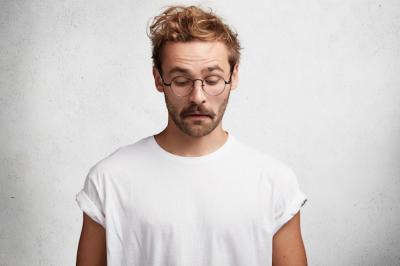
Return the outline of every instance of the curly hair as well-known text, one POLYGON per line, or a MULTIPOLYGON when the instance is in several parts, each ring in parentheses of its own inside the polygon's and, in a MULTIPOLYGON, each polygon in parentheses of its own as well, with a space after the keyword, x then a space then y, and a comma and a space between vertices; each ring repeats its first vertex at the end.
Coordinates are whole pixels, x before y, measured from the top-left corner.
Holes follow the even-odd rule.
POLYGON ((241 46, 238 38, 238 34, 231 29, 228 25, 224 24, 223 20, 212 12, 211 7, 209 12, 208 12, 196 6, 189 6, 177 5, 168 7, 159 15, 154 17, 152 22, 149 28, 150 32, 148 35, 152 43, 152 56, 153 64, 161 74, 162 68, 162 51, 164 46, 167 41, 178 42, 188 42, 193 40, 210 41, 220 41, 224 43, 229 51, 228 59, 231 72, 235 64, 239 63, 241 46))

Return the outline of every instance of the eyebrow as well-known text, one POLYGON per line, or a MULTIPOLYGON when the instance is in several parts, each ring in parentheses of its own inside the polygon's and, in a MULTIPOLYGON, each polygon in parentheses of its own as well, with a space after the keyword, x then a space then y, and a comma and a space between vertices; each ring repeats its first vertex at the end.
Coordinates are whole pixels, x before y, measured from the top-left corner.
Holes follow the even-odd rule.
MULTIPOLYGON (((172 69, 168 71, 169 76, 170 75, 175 72, 178 72, 187 74, 191 74, 191 71, 185 68, 179 67, 173 67, 172 69)), ((220 67, 218 65, 214 65, 203 69, 201 72, 211 72, 217 70, 222 72, 223 74, 224 72, 224 70, 220 67)))

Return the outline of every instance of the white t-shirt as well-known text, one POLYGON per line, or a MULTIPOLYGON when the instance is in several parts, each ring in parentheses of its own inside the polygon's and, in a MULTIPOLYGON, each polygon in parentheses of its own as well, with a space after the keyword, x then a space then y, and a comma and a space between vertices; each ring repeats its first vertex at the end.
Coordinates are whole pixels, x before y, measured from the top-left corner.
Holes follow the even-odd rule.
POLYGON ((179 156, 168 152, 158 145, 152 134, 132 144, 121 147, 91 167, 84 183, 84 187, 75 197, 80 208, 94 220, 106 229, 107 261, 108 265, 157 266, 264 266, 272 264, 272 245, 273 235, 290 219, 297 213, 307 200, 306 196, 299 188, 297 178, 293 171, 282 162, 243 143, 228 132, 228 140, 217 150, 204 156, 196 157, 179 156))

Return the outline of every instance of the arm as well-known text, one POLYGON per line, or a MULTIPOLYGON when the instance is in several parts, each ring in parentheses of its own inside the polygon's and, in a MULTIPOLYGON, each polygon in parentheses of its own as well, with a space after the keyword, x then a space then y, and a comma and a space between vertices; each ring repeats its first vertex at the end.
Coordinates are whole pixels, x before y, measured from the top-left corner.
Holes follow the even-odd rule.
POLYGON ((283 266, 288 265, 307 266, 307 260, 304 246, 301 234, 300 221, 300 211, 284 225, 280 229, 273 237, 273 253, 272 264, 275 266, 283 266))
POLYGON ((94 221, 87 215, 83 211, 83 224, 80 238, 78 247, 76 265, 79 266, 90 266, 94 265, 98 266, 102 266, 107 264, 106 255, 106 236, 105 229, 99 224, 94 221))

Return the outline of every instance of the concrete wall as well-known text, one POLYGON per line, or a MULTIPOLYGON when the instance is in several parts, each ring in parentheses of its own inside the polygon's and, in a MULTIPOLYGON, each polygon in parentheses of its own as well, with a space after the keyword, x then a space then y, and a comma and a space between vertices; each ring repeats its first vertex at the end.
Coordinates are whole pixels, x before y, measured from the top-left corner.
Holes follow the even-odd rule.
MULTIPOLYGON (((240 74, 240 85, 231 95, 223 126, 243 140, 287 162, 297 173, 300 185, 310 199, 302 210, 302 230, 310 265, 400 265, 400 259, 400 26, 400 2, 396 0, 378 1, 357 0, 265 1, 195 1, 212 8, 238 31, 244 48, 240 74)), ((0 2, 0 172, 0 265, 74 265, 83 215, 75 202, 75 194, 80 190, 89 167, 118 147, 162 130, 166 124, 167 113, 163 97, 154 87, 151 73, 150 42, 146 35, 146 23, 165 5, 174 3, 169 1, 114 1, 6 0, 0 2)))

